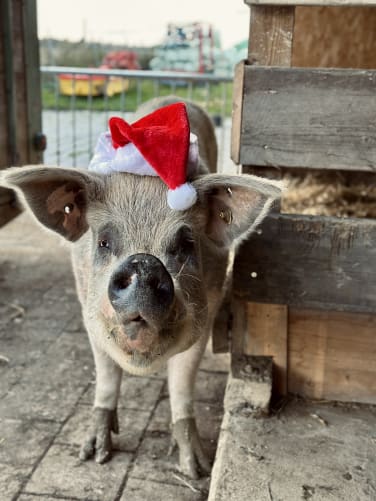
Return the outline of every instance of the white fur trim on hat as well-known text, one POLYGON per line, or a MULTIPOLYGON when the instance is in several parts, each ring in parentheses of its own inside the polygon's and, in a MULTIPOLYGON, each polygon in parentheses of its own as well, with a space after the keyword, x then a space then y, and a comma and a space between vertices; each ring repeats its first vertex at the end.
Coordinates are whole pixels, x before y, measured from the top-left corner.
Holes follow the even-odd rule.
POLYGON ((115 149, 112 145, 111 134, 108 132, 101 134, 96 145, 94 155, 89 164, 88 169, 95 172, 103 174, 108 174, 112 172, 127 172, 140 175, 146 175, 157 176, 157 173, 142 155, 133 143, 129 143, 123 147, 115 149))
MULTIPOLYGON (((113 172, 126 172, 139 175, 145 175, 158 176, 158 174, 143 156, 133 143, 129 143, 124 146, 115 149, 112 144, 111 134, 106 132, 101 134, 96 145, 94 155, 89 164, 88 169, 101 174, 109 174, 113 172)), ((167 201, 170 208, 177 210, 187 210, 197 201, 197 194, 195 189, 190 183, 185 183, 173 190, 169 189, 167 195, 167 201)), ((190 133, 190 143, 187 164, 188 175, 193 176, 197 170, 199 162, 198 140, 196 134, 190 133)))
POLYGON ((167 201, 170 208, 176 210, 186 210, 193 206, 197 199, 197 193, 195 188, 189 183, 185 183, 178 187, 173 190, 169 189, 167 195, 167 201))

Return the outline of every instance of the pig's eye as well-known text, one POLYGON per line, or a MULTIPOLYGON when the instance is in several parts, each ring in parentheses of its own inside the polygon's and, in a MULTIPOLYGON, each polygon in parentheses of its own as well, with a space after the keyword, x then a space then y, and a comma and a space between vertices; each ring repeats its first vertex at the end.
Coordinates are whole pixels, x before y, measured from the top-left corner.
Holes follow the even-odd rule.
POLYGON ((172 257, 181 261, 194 258, 195 252, 194 239, 191 230, 187 227, 182 227, 175 236, 174 240, 170 246, 168 250, 168 254, 172 257))
POLYGON ((98 243, 98 247, 105 249, 110 249, 110 245, 108 240, 106 239, 100 239, 98 243))
POLYGON ((118 256, 121 252, 121 233, 119 228, 111 222, 108 222, 98 229, 96 236, 96 247, 98 255, 102 257, 107 259, 111 254, 118 256))

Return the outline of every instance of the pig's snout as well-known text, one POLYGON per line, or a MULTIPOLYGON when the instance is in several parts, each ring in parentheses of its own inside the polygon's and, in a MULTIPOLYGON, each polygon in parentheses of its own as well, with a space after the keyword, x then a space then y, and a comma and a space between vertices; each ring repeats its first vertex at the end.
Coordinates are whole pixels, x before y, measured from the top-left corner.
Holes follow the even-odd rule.
POLYGON ((128 257, 115 271, 111 278, 108 290, 108 294, 112 305, 124 324, 130 328, 130 336, 132 340, 132 332, 138 323, 147 324, 152 328, 159 329, 163 321, 169 314, 174 298, 174 285, 171 276, 159 259, 149 254, 140 253, 128 257))

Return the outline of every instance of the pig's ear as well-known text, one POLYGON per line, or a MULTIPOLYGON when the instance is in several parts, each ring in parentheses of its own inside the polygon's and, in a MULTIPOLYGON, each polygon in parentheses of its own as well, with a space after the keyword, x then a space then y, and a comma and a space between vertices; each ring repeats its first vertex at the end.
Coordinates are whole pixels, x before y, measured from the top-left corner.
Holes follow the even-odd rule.
POLYGON ((197 178, 193 183, 198 193, 199 216, 206 235, 215 245, 221 248, 229 248, 234 242, 238 244, 253 232, 267 214, 276 200, 280 198, 284 183, 248 175, 231 176, 216 174, 209 174, 197 178))
POLYGON ((89 172, 76 169, 66 169, 54 167, 32 166, 20 167, 15 167, 2 172, 0 182, 10 188, 15 188, 40 223, 71 241, 75 241, 87 231, 88 227, 86 216, 87 208, 90 200, 98 198, 102 182, 102 178, 89 172))

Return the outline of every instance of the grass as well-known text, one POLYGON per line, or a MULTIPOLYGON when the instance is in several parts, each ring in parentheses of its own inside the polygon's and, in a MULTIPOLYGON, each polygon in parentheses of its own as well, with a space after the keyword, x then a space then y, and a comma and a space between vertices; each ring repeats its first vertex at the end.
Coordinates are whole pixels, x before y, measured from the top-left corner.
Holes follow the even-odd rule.
MULTIPOLYGON (((149 80, 139 81, 138 86, 136 80, 130 80, 128 89, 122 94, 118 94, 111 97, 106 96, 90 97, 67 96, 57 93, 55 89, 55 82, 54 78, 44 76, 42 88, 42 99, 43 109, 50 109, 69 110, 74 108, 77 110, 85 110, 90 109, 94 111, 122 111, 132 112, 137 108, 138 104, 158 95, 165 96, 165 95, 174 94, 182 98, 189 98, 189 89, 187 85, 182 84, 178 85, 174 85, 167 82, 157 85, 157 82, 149 80)), ((221 115, 230 116, 232 103, 232 83, 207 84, 195 84, 192 86, 190 99, 203 107, 212 115, 221 115), (222 104, 225 96, 226 100, 225 110, 222 110, 222 104)))

